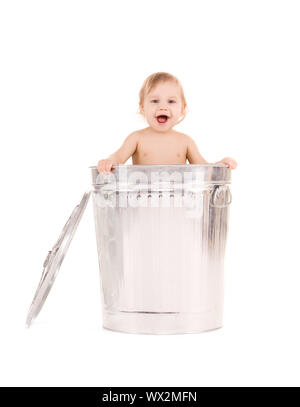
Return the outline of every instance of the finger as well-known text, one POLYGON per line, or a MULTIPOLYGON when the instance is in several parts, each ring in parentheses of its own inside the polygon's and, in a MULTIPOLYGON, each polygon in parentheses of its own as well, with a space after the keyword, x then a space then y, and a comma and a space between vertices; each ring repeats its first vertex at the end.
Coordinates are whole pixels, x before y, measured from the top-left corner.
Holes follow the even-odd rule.
POLYGON ((103 164, 104 160, 100 160, 98 163, 97 167, 99 172, 101 171, 99 170, 103 171, 103 164))
POLYGON ((106 173, 105 164, 106 163, 102 163, 101 166, 101 171, 102 173, 106 173))
POLYGON ((105 166, 105 171, 109 173, 110 172, 111 164, 110 163, 106 163, 105 166))

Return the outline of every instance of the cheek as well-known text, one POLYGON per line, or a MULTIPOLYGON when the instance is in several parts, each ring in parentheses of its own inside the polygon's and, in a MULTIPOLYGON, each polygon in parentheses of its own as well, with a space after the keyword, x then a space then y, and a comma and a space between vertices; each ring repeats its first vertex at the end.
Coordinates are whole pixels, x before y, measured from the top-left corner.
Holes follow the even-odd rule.
POLYGON ((155 111, 155 107, 153 105, 149 105, 151 106, 147 107, 146 114, 147 116, 151 116, 153 115, 155 111))
POLYGON ((174 106, 173 111, 176 115, 180 115, 182 112, 182 106, 177 104, 177 105, 174 106))

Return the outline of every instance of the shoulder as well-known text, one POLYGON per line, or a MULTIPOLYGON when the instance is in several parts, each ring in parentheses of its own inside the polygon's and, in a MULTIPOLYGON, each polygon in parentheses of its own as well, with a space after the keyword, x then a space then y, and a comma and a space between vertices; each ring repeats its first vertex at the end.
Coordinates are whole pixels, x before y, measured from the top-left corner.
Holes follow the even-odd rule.
POLYGON ((142 142, 142 140, 146 140, 150 133, 148 128, 144 128, 135 131, 129 134, 131 135, 127 136, 136 141, 136 143, 142 142))
POLYGON ((188 135, 184 133, 182 133, 176 132, 177 135, 184 143, 188 144, 187 145, 192 143, 194 142, 192 138, 188 135))
POLYGON ((128 141, 137 142, 140 136, 140 132, 139 131, 135 131, 131 133, 126 137, 127 142, 128 141))
POLYGON ((141 133, 138 131, 134 131, 127 136, 129 137, 136 137, 141 133))
POLYGON ((131 137, 134 138, 139 138, 144 135, 148 134, 148 128, 144 128, 142 129, 141 129, 134 131, 128 135, 131 137))
POLYGON ((192 137, 186 134, 184 134, 184 138, 187 145, 190 146, 196 145, 196 143, 192 137))

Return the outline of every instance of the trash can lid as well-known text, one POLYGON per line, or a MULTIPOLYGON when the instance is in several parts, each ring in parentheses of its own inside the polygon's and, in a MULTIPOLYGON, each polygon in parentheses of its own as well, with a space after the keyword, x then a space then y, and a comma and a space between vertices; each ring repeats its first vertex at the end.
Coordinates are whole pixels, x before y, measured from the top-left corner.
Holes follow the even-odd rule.
POLYGON ((26 325, 28 328, 32 321, 38 314, 43 306, 48 295, 51 289, 57 274, 77 228, 87 204, 90 196, 90 192, 85 192, 80 203, 75 207, 71 215, 63 228, 61 233, 57 241, 53 247, 49 252, 43 264, 43 270, 41 278, 27 316, 26 325))

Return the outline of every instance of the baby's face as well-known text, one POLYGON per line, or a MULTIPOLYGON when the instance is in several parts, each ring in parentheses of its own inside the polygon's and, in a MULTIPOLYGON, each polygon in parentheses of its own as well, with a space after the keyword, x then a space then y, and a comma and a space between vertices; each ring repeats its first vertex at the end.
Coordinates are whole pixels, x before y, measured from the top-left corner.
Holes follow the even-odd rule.
POLYGON ((156 87, 152 89, 150 93, 146 96, 144 101, 143 112, 148 123, 154 130, 161 132, 166 132, 176 125, 183 113, 183 106, 179 88, 174 82, 168 81, 159 83, 158 83, 156 87))

